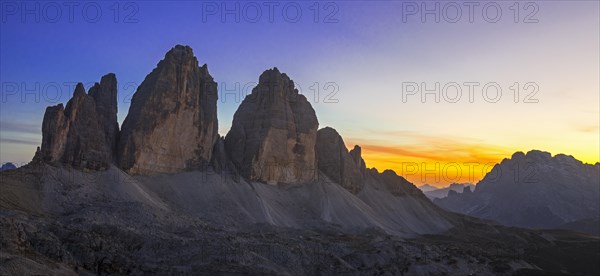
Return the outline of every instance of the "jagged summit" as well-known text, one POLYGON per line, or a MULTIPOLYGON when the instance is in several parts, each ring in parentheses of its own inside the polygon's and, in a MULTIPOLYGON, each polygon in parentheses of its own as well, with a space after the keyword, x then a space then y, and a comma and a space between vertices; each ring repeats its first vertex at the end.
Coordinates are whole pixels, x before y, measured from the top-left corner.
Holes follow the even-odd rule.
POLYGON ((547 160, 553 158, 569 158, 575 160, 576 160, 573 156, 562 154, 556 154, 554 157, 550 152, 539 150, 535 150, 535 149, 529 151, 525 153, 521 151, 518 151, 512 154, 511 158, 503 159, 506 160, 521 160, 526 158, 540 160, 547 160))
POLYGON ((195 57, 192 49, 190 46, 186 45, 177 44, 165 54, 165 59, 173 58, 181 60, 190 59, 198 60, 195 57))
MULTIPOLYGON (((297 93, 299 91, 295 87, 293 82, 286 73, 282 73, 277 67, 273 67, 273 68, 265 70, 259 77, 259 83, 262 83, 264 85, 272 84, 274 85, 281 84, 289 89, 283 89, 279 92, 293 92, 297 93)), ((256 92, 260 92, 263 90, 259 90, 256 92)), ((273 91, 272 89, 268 91, 273 91)))
POLYGON ((108 74, 86 94, 85 89, 82 83, 77 84, 72 97, 68 102, 65 108, 60 104, 46 108, 42 125, 42 144, 40 149, 36 154, 33 161, 40 161, 63 164, 77 168, 88 169, 105 169, 109 167, 114 157, 118 124, 116 118, 116 107, 117 103, 116 92, 116 79, 114 75, 108 74))
POLYGON ((85 95, 86 94, 84 86, 81 82, 78 82, 76 85, 76 87, 73 93, 73 98, 77 97, 81 97, 85 95))
POLYGON ((362 158, 362 149, 360 146, 356 145, 354 147, 349 153, 353 159, 357 167, 363 175, 366 170, 366 166, 365 162, 362 158))
POLYGON ((166 63, 181 64, 186 64, 195 67, 199 67, 201 74, 205 77, 212 78, 208 72, 208 64, 202 64, 201 66, 191 47, 187 45, 180 45, 178 44, 169 50, 165 55, 164 59, 160 61, 155 69, 159 69, 165 67, 166 63))
POLYGON ((123 124, 118 148, 119 154, 118 162, 121 168, 130 174, 145 174, 172 173, 190 170, 202 170, 211 159, 213 146, 218 137, 217 102, 217 85, 208 72, 207 66, 198 67, 198 61, 189 46, 177 45, 168 52, 163 60, 159 62, 156 68, 146 77, 133 96, 129 112, 123 124))

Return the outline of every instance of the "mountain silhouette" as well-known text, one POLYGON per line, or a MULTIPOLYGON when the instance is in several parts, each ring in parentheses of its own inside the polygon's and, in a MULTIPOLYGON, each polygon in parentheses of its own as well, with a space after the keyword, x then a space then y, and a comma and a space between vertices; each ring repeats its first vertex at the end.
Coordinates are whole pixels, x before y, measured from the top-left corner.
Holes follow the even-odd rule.
POLYGON ((547 152, 534 150, 527 153, 517 152, 509 159, 505 159, 494 167, 477 185, 475 190, 471 193, 451 193, 448 197, 434 200, 436 204, 448 210, 486 219, 491 219, 506 225, 533 228, 557 228, 564 224, 590 219, 597 219, 600 215, 600 164, 585 164, 571 156, 560 154, 553 156, 547 152))
MULTIPOLYGON (((394 171, 368 168, 358 144, 349 150, 340 134, 332 127, 319 128, 316 112, 296 88, 292 78, 275 67, 266 70, 259 76, 257 85, 236 111, 229 134, 218 137, 217 84, 209 73, 207 64, 200 65, 190 46, 177 45, 168 52, 137 89, 125 120, 120 130, 116 121, 116 74, 107 74, 88 92, 79 84, 67 104, 48 107, 42 123, 42 143, 29 165, 0 173, 0 274, 252 274, 379 274, 384 272, 401 275, 551 273, 598 274, 599 238, 570 231, 542 231, 515 228, 447 211, 432 203, 421 190, 394 171), (563 258, 570 253, 576 258, 563 258)), ((561 193, 580 195, 578 188, 561 184, 559 180, 587 181, 597 176, 597 172, 565 156, 550 158, 537 152, 530 157, 550 166, 554 186, 572 189, 561 193)), ((587 195, 580 204, 592 207, 584 214, 570 212, 574 205, 559 212, 547 212, 550 217, 577 219, 594 213, 594 205, 585 205, 593 196, 587 195)), ((490 194, 500 188, 486 175, 473 194, 490 194)), ((578 186, 583 190, 593 186, 586 182, 578 186)))

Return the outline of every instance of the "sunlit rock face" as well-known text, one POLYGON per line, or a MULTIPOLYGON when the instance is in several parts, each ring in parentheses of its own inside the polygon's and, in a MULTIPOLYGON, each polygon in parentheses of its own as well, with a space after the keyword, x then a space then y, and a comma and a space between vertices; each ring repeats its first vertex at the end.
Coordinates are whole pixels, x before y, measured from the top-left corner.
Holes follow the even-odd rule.
POLYGON ((118 134, 117 111, 117 105, 116 78, 114 74, 109 74, 102 77, 101 83, 97 83, 90 89, 90 93, 86 94, 85 89, 81 83, 77 84, 72 98, 68 102, 65 109, 62 104, 46 108, 42 125, 42 144, 40 149, 36 154, 33 161, 41 161, 51 163, 60 163, 77 168, 97 170, 108 168, 113 161, 118 134))
POLYGON ((120 167, 125 171, 131 174, 144 174, 173 173, 182 171, 203 169, 211 159, 212 149, 218 137, 217 103, 217 85, 209 73, 206 65, 199 67, 198 62, 190 47, 177 45, 167 53, 164 59, 158 63, 157 67, 146 77, 133 96, 129 112, 123 124, 118 147, 118 159, 120 167))
POLYGON ((318 121, 315 112, 305 96, 301 95, 294 86, 294 82, 285 74, 281 73, 276 67, 262 73, 259 79, 259 83, 245 99, 235 113, 231 129, 225 138, 225 148, 230 159, 238 169, 242 176, 249 180, 265 182, 271 184, 297 184, 309 182, 316 179, 317 171, 317 161, 315 148, 318 125, 318 121))

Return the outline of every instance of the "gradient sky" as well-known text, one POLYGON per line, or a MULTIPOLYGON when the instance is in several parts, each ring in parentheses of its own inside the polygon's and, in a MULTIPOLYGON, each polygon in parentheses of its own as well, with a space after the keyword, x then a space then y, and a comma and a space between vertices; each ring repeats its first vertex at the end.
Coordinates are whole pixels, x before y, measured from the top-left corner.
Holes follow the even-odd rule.
MULTIPOLYGON (((39 4, 39 23, 33 14, 23 14, 22 2, 3 1, 1 5, 0 52, 1 105, 0 114, 0 162, 27 163, 41 142, 41 124, 45 107, 67 101, 72 93, 71 83, 82 82, 88 87, 109 72, 115 72, 119 85, 119 123, 125 119, 132 93, 168 50, 176 44, 190 45, 201 63, 207 64, 221 91, 218 109, 220 134, 226 135, 239 102, 231 93, 224 97, 224 88, 242 93, 252 88, 263 70, 276 66, 290 76, 312 103, 322 127, 333 126, 344 137, 347 147, 360 144, 368 167, 395 170, 417 184, 428 183, 439 186, 454 182, 476 182, 494 164, 518 151, 541 150, 572 155, 586 163, 600 162, 600 110, 599 3, 595 1, 567 1, 535 2, 537 23, 524 23, 526 16, 534 10, 521 1, 516 24, 511 2, 497 2, 503 13, 497 23, 488 23, 482 15, 483 1, 474 10, 473 22, 469 22, 467 6, 462 6, 462 16, 457 23, 446 22, 443 16, 438 24, 430 14, 422 23, 420 13, 402 18, 408 8, 398 1, 361 1, 321 3, 316 23, 314 1, 277 2, 271 23, 264 2, 256 2, 262 9, 258 22, 250 22, 255 16, 254 7, 243 2, 227 1, 228 8, 240 5, 240 23, 230 14, 222 23, 220 2, 178 1, 122 2, 95 2, 103 13, 93 22, 96 6, 87 7, 87 18, 83 12, 83 2, 73 8, 73 21, 69 17, 69 8, 59 1, 60 18, 53 12, 58 9, 43 2, 28 2, 26 8, 33 9, 39 4), (457 104, 441 99, 438 104, 430 94, 423 103, 419 94, 403 97, 403 83, 423 83, 431 90, 438 81, 441 87, 449 83, 459 83, 464 92, 457 104), (502 89, 502 95, 496 103, 486 101, 481 92, 482 85, 496 82, 502 89), (529 91, 523 86, 530 81, 538 85, 537 103, 522 102, 529 91), (470 103, 465 82, 480 82, 470 103), (519 102, 515 104, 511 88, 516 81, 520 89, 519 102), (293 19, 296 3, 302 12, 298 22, 287 22, 293 19), (284 19, 283 7, 293 5, 284 19), (207 14, 206 8, 218 8, 215 14, 207 14), (337 94, 328 98, 335 86, 337 94), (119 18, 115 21, 115 10, 119 10, 119 18), (457 166, 461 168, 461 177, 457 176, 457 166)), ((454 17, 453 9, 448 7, 449 17, 454 17)), ((437 2, 425 2, 431 9, 437 2)), ((438 2, 441 10, 446 2, 438 2)), ((488 95, 495 96, 492 88, 488 95)), ((451 98, 454 90, 448 89, 451 98)))

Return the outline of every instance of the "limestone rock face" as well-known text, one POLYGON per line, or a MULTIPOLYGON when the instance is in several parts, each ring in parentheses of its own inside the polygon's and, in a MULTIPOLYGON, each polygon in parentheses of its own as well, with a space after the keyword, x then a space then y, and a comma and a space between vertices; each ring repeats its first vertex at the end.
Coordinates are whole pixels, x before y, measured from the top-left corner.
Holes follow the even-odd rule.
POLYGON ((164 59, 158 63, 157 67, 146 77, 133 96, 129 112, 123 124, 119 140, 118 153, 119 164, 123 170, 131 174, 173 173, 183 171, 201 169, 210 161, 213 147, 218 135, 217 106, 217 85, 209 73, 206 65, 199 67, 198 62, 190 47, 177 45, 166 54, 164 59))
POLYGON ((117 114, 118 110, 117 105, 117 83, 115 74, 110 73, 102 77, 100 83, 96 83, 89 91, 89 95, 94 98, 96 105, 96 109, 98 116, 98 118, 103 128, 106 135, 107 142, 111 150, 111 158, 115 158, 119 133, 119 126, 117 120, 117 114))
POLYGON ((46 108, 42 124, 42 143, 40 151, 41 160, 48 162, 52 162, 61 161, 67 141, 67 135, 69 130, 70 124, 65 115, 63 103, 54 106, 50 106, 46 108))
POLYGON ((113 74, 102 77, 103 82, 96 84, 93 95, 87 95, 81 82, 77 85, 72 98, 68 102, 66 108, 61 104, 47 108, 44 117, 42 125, 42 146, 35 158, 45 162, 66 164, 78 168, 91 169, 95 170, 108 168, 112 161, 114 149, 114 140, 109 139, 108 135, 118 131, 116 116, 116 79, 113 74), (103 107, 114 104, 114 109, 103 107), (109 124, 112 128, 104 128, 109 124))
POLYGON ((360 147, 356 146, 352 153, 349 153, 342 138, 335 129, 327 127, 317 131, 317 145, 316 143, 319 170, 325 174, 329 179, 345 188, 355 194, 361 190, 364 184, 364 169, 361 172, 361 168, 364 168, 364 163, 360 155, 360 147))
POLYGON ((317 171, 317 160, 315 150, 318 122, 315 112, 305 96, 299 94, 292 80, 285 74, 280 73, 278 69, 274 68, 266 71, 260 76, 259 83, 245 99, 235 113, 231 129, 225 139, 225 147, 231 161, 238 169, 241 175, 250 180, 266 182, 270 184, 296 184, 308 182, 316 179, 317 171))

